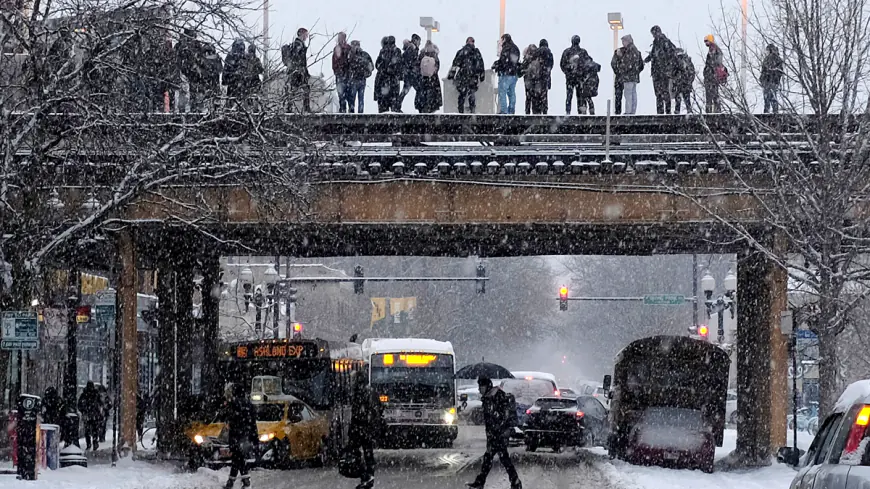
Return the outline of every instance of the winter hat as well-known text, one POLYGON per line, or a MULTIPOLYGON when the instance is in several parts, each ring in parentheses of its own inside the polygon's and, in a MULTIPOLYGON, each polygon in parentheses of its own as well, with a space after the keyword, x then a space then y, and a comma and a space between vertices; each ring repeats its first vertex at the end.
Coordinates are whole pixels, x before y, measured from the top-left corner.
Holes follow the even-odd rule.
POLYGON ((621 40, 624 42, 628 42, 626 43, 632 44, 634 43, 633 38, 631 35, 626 35, 621 38, 621 40))
POLYGON ((503 42, 508 43, 512 42, 512 38, 510 34, 504 34, 502 37, 503 42))
POLYGON ((548 41, 545 39, 541 39, 541 40, 539 43, 539 47, 543 48, 544 47, 549 47, 548 41))
POLYGON ((711 34, 708 35, 704 37, 704 39, 705 42, 715 43, 714 36, 711 34))
POLYGON ((413 42, 418 42, 422 39, 421 38, 418 34, 414 33, 413 35, 412 33, 411 40, 413 42))
POLYGON ((661 26, 655 25, 651 28, 650 32, 654 35, 661 34, 662 32, 662 31, 660 27, 661 26))
POLYGON ((573 37, 572 35, 571 41, 572 45, 576 46, 580 44, 581 40, 581 39, 579 35, 574 35, 573 37))

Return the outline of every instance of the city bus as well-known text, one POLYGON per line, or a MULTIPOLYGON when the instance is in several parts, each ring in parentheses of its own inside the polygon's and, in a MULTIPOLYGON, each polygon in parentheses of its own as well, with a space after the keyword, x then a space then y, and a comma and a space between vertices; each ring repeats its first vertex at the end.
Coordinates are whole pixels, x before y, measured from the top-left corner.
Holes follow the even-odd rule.
POLYGON ((457 424, 454 350, 451 343, 419 338, 401 338, 397 339, 368 339, 363 342, 363 354, 370 367, 370 385, 383 404, 386 429, 379 440, 382 446, 403 446, 451 447, 458 434, 457 424))
POLYGON ((331 456, 337 457, 347 442, 353 386, 351 374, 356 371, 364 371, 364 364, 361 346, 356 343, 311 339, 278 339, 226 344, 222 349, 217 372, 229 383, 241 382, 250 388, 253 402, 262 402, 296 398, 312 408, 318 416, 325 417, 329 424, 329 433, 326 445, 331 456))

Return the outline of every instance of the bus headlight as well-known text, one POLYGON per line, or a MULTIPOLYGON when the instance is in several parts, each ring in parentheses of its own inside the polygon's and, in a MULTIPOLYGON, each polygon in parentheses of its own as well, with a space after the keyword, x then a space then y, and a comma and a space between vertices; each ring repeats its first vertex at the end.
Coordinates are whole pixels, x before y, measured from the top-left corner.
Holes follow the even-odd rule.
POLYGON ((446 411, 443 417, 444 422, 447 424, 453 424, 456 420, 456 408, 450 408, 450 409, 446 411))
POLYGON ((198 434, 194 436, 194 440, 197 445, 202 445, 204 441, 204 437, 198 434))
POLYGON ((264 443, 269 441, 275 438, 275 433, 266 433, 268 434, 263 434, 259 436, 259 441, 264 443))

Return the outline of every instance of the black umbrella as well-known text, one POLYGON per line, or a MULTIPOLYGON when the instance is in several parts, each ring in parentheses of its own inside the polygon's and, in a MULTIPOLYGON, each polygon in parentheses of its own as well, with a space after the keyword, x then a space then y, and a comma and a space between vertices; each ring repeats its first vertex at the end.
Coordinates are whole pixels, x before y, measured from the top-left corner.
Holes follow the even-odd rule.
POLYGON ((479 363, 471 364, 464 367, 455 373, 455 379, 476 379, 480 377, 487 377, 491 379, 501 379, 514 378, 514 377, 509 370, 499 365, 485 362, 481 362, 479 363))

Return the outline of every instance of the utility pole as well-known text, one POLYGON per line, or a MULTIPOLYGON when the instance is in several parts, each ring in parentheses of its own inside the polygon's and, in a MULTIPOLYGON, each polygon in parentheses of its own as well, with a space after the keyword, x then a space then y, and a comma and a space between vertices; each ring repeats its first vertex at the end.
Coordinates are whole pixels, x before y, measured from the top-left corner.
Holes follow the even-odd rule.
MULTIPOLYGON (((698 258, 697 254, 692 254, 692 271, 691 275, 692 279, 692 293, 693 297, 698 297, 698 282, 697 278, 698 258)), ((693 326, 697 326, 699 317, 698 316, 698 302, 694 300, 693 305, 693 326)))

